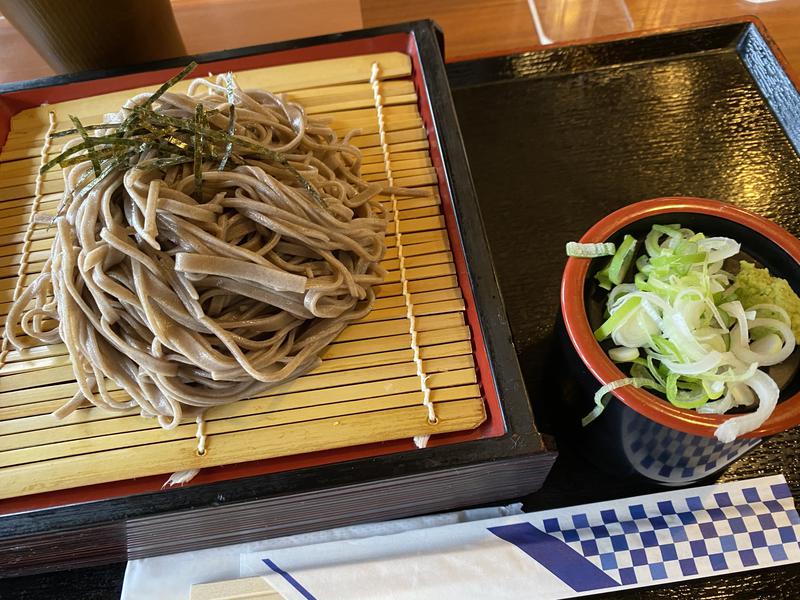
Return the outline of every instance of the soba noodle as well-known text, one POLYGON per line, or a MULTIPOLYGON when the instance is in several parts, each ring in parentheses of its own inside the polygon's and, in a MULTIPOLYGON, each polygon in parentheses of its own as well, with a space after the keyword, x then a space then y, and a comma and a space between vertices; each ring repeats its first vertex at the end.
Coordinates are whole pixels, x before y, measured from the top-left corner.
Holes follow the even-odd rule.
POLYGON ((326 125, 306 117, 303 107, 262 90, 242 90, 221 76, 216 81, 196 80, 187 94, 166 92, 156 99, 147 94, 131 98, 116 115, 107 116, 108 128, 92 128, 96 140, 119 134, 136 114, 173 145, 167 159, 152 136, 120 166, 107 156, 110 146, 95 145, 77 121, 87 151, 64 167, 65 197, 52 225, 56 229, 51 253, 42 271, 10 308, 5 333, 14 348, 63 342, 69 352, 79 392, 57 413, 62 416, 87 401, 110 410, 136 408, 168 429, 207 408, 251 397, 316 367, 320 353, 349 323, 365 317, 385 272, 378 264, 384 253, 386 216, 375 196, 383 189, 360 179, 361 153, 326 125), (204 139, 169 122, 204 124, 204 139), (130 399, 109 393, 110 382, 120 387, 130 399), (190 158, 198 146, 205 148, 201 161, 190 158), (234 136, 216 138, 210 130, 234 136))

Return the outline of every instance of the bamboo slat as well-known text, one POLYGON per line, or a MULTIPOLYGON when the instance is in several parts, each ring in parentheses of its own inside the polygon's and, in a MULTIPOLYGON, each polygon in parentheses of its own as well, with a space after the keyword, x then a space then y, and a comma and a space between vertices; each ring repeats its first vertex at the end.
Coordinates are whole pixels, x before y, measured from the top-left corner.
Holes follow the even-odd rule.
MULTIPOLYGON (((472 352, 471 332, 464 319, 465 306, 456 274, 424 127, 418 110, 408 57, 398 52, 253 70, 236 74, 242 86, 270 89, 304 105, 308 114, 325 121, 341 135, 359 129, 352 141, 363 153, 362 176, 367 180, 426 190, 427 196, 379 197, 389 217, 383 266, 387 272, 370 313, 349 327, 321 354, 322 363, 307 374, 249 399, 206 411, 206 454, 197 454, 196 425, 189 419, 170 431, 162 430, 154 419, 142 418, 135 409, 113 411, 83 406, 60 420, 51 415, 78 391, 69 356, 63 344, 37 345, 21 350, 10 349, 0 367, 0 498, 10 497, 190 469, 475 428, 486 418, 472 352), (376 61, 380 63, 383 124, 379 122, 369 68, 376 61), (429 424, 422 386, 427 384, 438 421, 429 424), (415 364, 408 305, 416 330, 419 364, 415 364), (386 161, 391 160, 392 178, 386 171, 386 161), (387 146, 381 145, 381 126, 387 146), (427 377, 420 380, 418 365, 427 377)), ((64 187, 58 168, 42 176, 39 200, 34 197, 50 111, 55 112, 56 128, 71 128, 71 113, 88 123, 97 122, 105 112, 115 112, 123 101, 144 88, 25 110, 12 119, 9 139, 0 153, 0 317, 5 318, 14 298, 20 273, 22 290, 43 269, 55 233, 52 227, 33 225, 25 242, 35 200, 41 213, 56 214, 64 187)), ((111 381, 107 385, 111 397, 123 403, 129 397, 111 381)), ((59 140, 49 148, 48 159, 56 155, 64 142, 59 140)))
POLYGON ((190 600, 279 600, 283 597, 269 585, 264 577, 250 577, 240 579, 191 585, 190 600))

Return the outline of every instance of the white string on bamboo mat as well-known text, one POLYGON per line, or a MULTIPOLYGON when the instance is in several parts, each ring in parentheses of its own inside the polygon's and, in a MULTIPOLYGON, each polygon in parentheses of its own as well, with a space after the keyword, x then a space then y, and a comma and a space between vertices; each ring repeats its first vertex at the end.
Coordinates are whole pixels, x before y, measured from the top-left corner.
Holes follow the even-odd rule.
MULTIPOLYGON (((162 489, 187 483, 194 479, 201 470, 197 468, 174 472, 162 486, 162 489)), ((205 456, 207 451, 206 445, 207 441, 207 436, 205 427, 207 422, 202 414, 197 416, 196 421, 197 428, 195 436, 197 440, 196 454, 200 457, 205 456)))
POLYGON ((194 479, 201 469, 188 469, 186 470, 178 471, 172 474, 166 482, 161 486, 161 490, 171 487, 187 483, 194 479))
MULTIPOLYGON (((14 287, 12 299, 16 302, 24 287, 25 272, 28 266, 33 231, 38 222, 38 214, 43 194, 43 175, 40 168, 47 163, 47 157, 52 141, 52 135, 57 123, 54 111, 49 111, 48 116, 49 122, 44 141, 40 151, 40 161, 36 176, 34 188, 34 197, 28 222, 23 239, 23 243, 17 275, 17 280, 14 287)), ((4 366, 9 352, 9 342, 7 336, 3 335, 2 343, 0 343, 0 368, 4 366)))
MULTIPOLYGON (((413 357, 423 396, 423 404, 428 410, 428 422, 433 425, 438 422, 434 405, 430 398, 431 390, 427 382, 429 376, 425 373, 418 342, 418 334, 411 295, 408 288, 408 282, 400 226, 400 218, 397 199, 395 194, 391 192, 390 197, 394 222, 394 230, 398 255, 401 284, 406 307, 406 314, 409 324, 413 357)), ((380 89, 380 64, 376 62, 372 64, 370 79, 377 115, 379 134, 379 140, 384 160, 385 169, 389 186, 394 188, 394 180, 392 171, 390 153, 386 135, 385 117, 383 107, 383 101, 380 89)), ((424 448, 428 442, 430 435, 419 435, 414 437, 414 442, 418 448, 424 448)))
POLYGON ((196 434, 197 442, 197 449, 196 451, 198 456, 204 456, 206 453, 206 446, 207 436, 205 431, 205 427, 206 423, 204 416, 202 414, 197 416, 196 420, 197 428, 196 434))

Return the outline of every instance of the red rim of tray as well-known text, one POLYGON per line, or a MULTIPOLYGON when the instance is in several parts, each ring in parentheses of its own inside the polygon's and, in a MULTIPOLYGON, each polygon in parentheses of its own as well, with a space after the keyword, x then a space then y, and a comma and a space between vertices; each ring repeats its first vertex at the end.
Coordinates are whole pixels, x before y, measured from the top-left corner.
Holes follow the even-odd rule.
MULTIPOLYGON (((693 213, 709 215, 737 223, 753 230, 771 240, 788 254, 800 265, 800 240, 773 222, 735 206, 718 201, 691 197, 665 197, 638 202, 617 210, 599 221, 585 233, 580 243, 602 242, 624 227, 647 217, 670 213, 693 213)), ((596 340, 586 315, 584 296, 585 284, 591 259, 569 257, 564 271, 561 288, 561 309, 566 330, 573 345, 584 364, 602 385, 627 376, 612 362, 596 340)), ((712 437, 717 427, 731 417, 720 415, 708 415, 676 407, 665 400, 640 388, 625 386, 612 391, 618 399, 640 414, 662 425, 694 435, 712 437)), ((779 403, 772 414, 761 427, 742 436, 748 438, 759 438, 781 432, 800 423, 800 391, 779 403)))

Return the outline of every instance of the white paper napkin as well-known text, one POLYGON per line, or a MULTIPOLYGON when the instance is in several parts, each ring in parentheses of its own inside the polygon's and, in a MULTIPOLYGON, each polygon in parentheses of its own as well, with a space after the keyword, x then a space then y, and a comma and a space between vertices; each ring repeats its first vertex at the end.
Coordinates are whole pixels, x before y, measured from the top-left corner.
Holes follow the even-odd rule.
POLYGON ((800 561, 800 520, 784 476, 774 476, 515 516, 503 517, 367 538, 343 540, 311 546, 264 550, 243 555, 241 576, 261 575, 287 600, 409 599, 422 600, 444 600, 450 598, 526 598, 557 599, 729 573, 800 561))
POLYGON ((522 513, 520 503, 504 507, 491 507, 377 523, 363 524, 261 541, 129 561, 126 571, 120 600, 189 600, 191 585, 233 579, 240 577, 240 557, 247 553, 259 552, 294 546, 305 546, 342 539, 351 539, 392 534, 413 529, 421 529, 468 521, 522 513))

